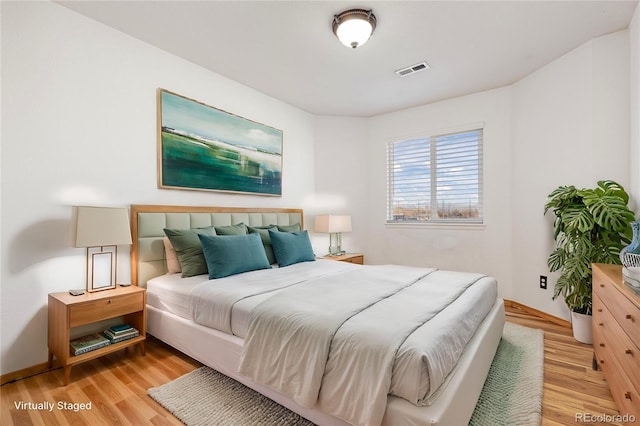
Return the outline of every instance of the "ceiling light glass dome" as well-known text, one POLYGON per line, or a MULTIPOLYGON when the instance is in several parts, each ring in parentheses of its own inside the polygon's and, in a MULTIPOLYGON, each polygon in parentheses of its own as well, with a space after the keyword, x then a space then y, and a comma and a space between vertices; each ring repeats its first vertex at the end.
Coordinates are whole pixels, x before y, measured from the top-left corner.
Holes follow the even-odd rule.
POLYGON ((377 20, 372 10, 358 9, 351 9, 334 16, 332 27, 334 33, 343 45, 354 49, 361 46, 368 40, 375 29, 377 20))

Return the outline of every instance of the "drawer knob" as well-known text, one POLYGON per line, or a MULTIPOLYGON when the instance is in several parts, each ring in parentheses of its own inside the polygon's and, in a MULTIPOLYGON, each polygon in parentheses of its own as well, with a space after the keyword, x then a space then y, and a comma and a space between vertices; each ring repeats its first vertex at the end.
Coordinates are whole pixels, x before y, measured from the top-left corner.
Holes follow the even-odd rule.
POLYGON ((598 311, 596 312, 602 312, 604 311, 600 308, 596 310, 598 311))
POLYGON ((600 343, 599 346, 601 347, 605 347, 605 344, 604 343, 600 343))
POLYGON ((597 325, 601 326, 604 326, 604 323, 601 322, 597 325))
POLYGON ((633 316, 630 314, 626 314, 625 318, 629 320, 633 320, 633 316))
POLYGON ((603 288, 606 286, 604 284, 600 284, 600 287, 603 288))
POLYGON ((631 349, 626 349, 625 352, 625 354, 629 355, 633 355, 633 353, 631 349))
POLYGON ((625 395, 625 399, 629 399, 629 400, 633 399, 631 397, 631 393, 628 391, 626 391, 624 397, 625 395))
POLYGON ((604 364, 604 360, 600 360, 600 363, 603 364, 604 364))
POLYGON ((112 302, 112 300, 108 300, 108 302, 106 303, 111 304, 112 302))

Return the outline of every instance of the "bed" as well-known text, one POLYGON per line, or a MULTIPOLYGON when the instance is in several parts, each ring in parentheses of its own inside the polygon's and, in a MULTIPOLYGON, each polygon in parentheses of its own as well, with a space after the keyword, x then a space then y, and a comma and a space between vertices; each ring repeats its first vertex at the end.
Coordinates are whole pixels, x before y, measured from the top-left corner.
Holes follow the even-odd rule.
MULTIPOLYGON (((503 301, 497 298, 495 279, 480 275, 392 265, 356 265, 328 260, 301 261, 282 267, 258 268, 222 276, 211 281, 208 275, 199 274, 183 278, 166 259, 171 248, 163 230, 210 229, 235 231, 241 224, 254 232, 267 233, 286 242, 291 238, 302 238, 304 214, 301 209, 203 207, 132 205, 131 212, 133 242, 131 255, 133 284, 147 287, 147 332, 206 365, 246 385, 315 423, 323 425, 370 424, 397 425, 459 425, 468 423, 482 388, 502 334, 504 319, 503 301), (388 336, 395 342, 390 349, 382 345, 380 336, 388 336), (359 283, 358 298, 351 297, 351 283, 359 283), (403 327, 399 332, 375 332, 392 326, 403 327), (453 324, 463 324, 452 333, 443 333, 453 324), (328 299, 316 299, 319 285, 328 299), (421 310, 422 300, 430 300, 429 309, 421 310), (309 297, 315 301, 301 311, 309 297), (440 344, 428 346, 426 342, 437 339, 440 344), (395 321, 384 321, 392 314, 395 321)), ((200 236, 205 252, 210 249, 209 243, 234 240, 200 236)), ((220 266, 208 264, 210 271, 220 266)))

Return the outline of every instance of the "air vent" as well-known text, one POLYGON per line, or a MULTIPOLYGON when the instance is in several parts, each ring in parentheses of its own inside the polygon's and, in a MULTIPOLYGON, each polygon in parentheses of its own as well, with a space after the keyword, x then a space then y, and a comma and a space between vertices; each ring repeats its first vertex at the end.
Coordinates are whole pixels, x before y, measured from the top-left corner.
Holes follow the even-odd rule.
POLYGON ((422 62, 408 67, 406 67, 395 71, 395 72, 398 76, 403 77, 414 74, 416 73, 430 68, 430 65, 425 61, 422 62))

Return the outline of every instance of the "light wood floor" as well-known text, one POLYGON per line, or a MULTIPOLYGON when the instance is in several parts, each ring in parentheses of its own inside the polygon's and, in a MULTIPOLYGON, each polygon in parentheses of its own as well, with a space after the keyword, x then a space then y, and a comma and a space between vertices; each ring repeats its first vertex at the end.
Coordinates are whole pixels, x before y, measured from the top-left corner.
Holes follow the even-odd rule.
MULTIPOLYGON (((182 424, 147 395, 146 390, 170 381, 200 366, 198 362, 152 338, 147 341, 147 355, 143 357, 135 351, 128 352, 122 351, 73 367, 71 374, 71 383, 65 387, 61 386, 64 375, 60 369, 3 385, 0 389, 0 425, 8 425, 148 425, 182 424), (14 405, 21 401, 34 403, 60 401, 74 403, 92 402, 92 410, 61 410, 57 408, 50 412, 43 410, 19 410, 14 405)), ((507 321, 535 328, 542 328, 545 333, 544 389, 543 402, 543 425, 575 425, 576 413, 589 413, 595 416, 618 414, 602 373, 591 369, 592 351, 590 346, 578 343, 571 336, 570 330, 531 316, 513 308, 508 308, 507 321)))
MULTIPOLYGON (((542 329, 544 333, 544 375, 542 421, 542 426, 586 424, 575 420, 577 415, 587 413, 592 416, 617 415, 618 411, 607 385, 602 371, 592 371, 592 365, 593 353, 592 346, 577 342, 572 336, 571 329, 553 324, 548 321, 539 319, 514 308, 507 308, 507 321, 529 327, 542 329)), ((601 425, 618 425, 621 423, 591 423, 601 425)))

